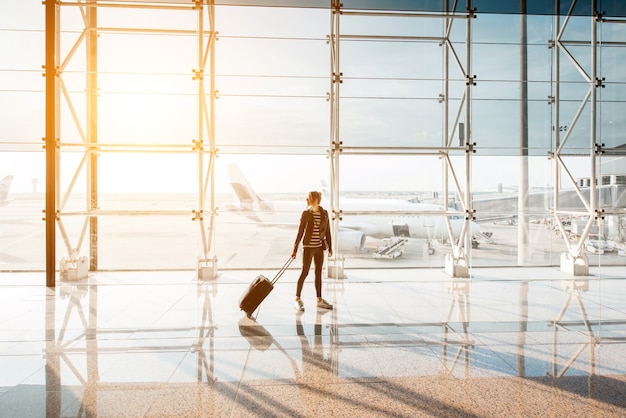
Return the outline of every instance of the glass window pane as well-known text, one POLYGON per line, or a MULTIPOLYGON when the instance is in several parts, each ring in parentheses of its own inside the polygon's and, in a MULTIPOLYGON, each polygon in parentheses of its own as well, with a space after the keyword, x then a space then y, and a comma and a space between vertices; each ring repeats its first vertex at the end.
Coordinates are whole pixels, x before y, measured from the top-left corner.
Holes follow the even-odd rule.
MULTIPOLYGON (((609 18, 622 15, 620 2, 600 2, 604 20, 593 22, 592 2, 576 2, 568 19, 569 2, 561 2, 560 18, 553 17, 554 4, 530 0, 526 19, 519 18, 520 2, 475 1, 476 15, 467 26, 465 4, 458 3, 458 18, 447 21, 439 15, 448 2, 343 2, 344 11, 398 9, 396 15, 345 13, 339 16, 338 56, 331 55, 331 8, 318 2, 264 2, 270 8, 217 3, 213 29, 206 6, 201 18, 190 3, 185 10, 118 6, 98 8, 96 95, 89 96, 84 7, 60 4, 59 94, 57 106, 59 210, 57 229, 57 258, 98 253, 98 269, 194 269, 199 258, 216 255, 219 268, 278 268, 294 246, 295 230, 307 190, 338 191, 343 227, 336 241, 348 268, 394 266, 441 268, 455 243, 441 221, 458 215, 426 216, 396 207, 388 218, 372 209, 349 210, 348 203, 417 202, 456 210, 464 221, 466 192, 472 198, 479 230, 469 240, 472 266, 523 265, 560 265, 560 255, 581 238, 573 230, 588 217, 592 181, 598 181, 597 204, 608 215, 594 224, 601 233, 623 243, 623 217, 609 212, 622 207, 624 165, 623 114, 626 78, 621 68, 625 26, 609 18), (430 230, 429 237, 414 237, 398 247, 402 253, 389 250, 407 232, 430 230), (522 69, 521 23, 527 24, 527 68, 522 69), (98 230, 93 235, 89 228, 91 206, 98 207, 98 230), (337 59, 341 84, 332 85, 331 60, 337 59), (524 184, 528 183, 529 207, 517 208, 524 184), (232 179, 234 163, 251 187, 232 179), (363 231, 385 224, 385 233, 364 235, 363 231), (562 232, 555 223, 555 209, 568 228, 562 232), (591 45, 593 27, 597 27, 597 50, 591 45), (207 46, 211 30, 218 32, 215 43, 207 46), (341 141, 342 150, 332 150, 331 139, 341 141), (466 142, 476 143, 475 152, 466 153, 466 142), (330 183, 332 167, 340 174, 330 183), (97 185, 97 200, 88 194, 97 185), (419 16, 407 16, 406 11, 419 11, 419 16), (559 46, 553 43, 562 28, 559 46), (337 102, 329 95, 335 86, 337 102), (91 169, 97 182, 90 182, 91 169)), ((42 220, 47 164, 42 139, 46 136, 45 33, 45 9, 41 3, 7 0, 0 6, 0 110, 6 117, 0 127, 0 180, 13 176, 0 218, 3 228, 0 261, 6 269, 44 269, 46 224, 42 220)), ((585 250, 591 264, 624 263, 624 257, 585 250)), ((322 201, 330 207, 330 193, 322 201)))

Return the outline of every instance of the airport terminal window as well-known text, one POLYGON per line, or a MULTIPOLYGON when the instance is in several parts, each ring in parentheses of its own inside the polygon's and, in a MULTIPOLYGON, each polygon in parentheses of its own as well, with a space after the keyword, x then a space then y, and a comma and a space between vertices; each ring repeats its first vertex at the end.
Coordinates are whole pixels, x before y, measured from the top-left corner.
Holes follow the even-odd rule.
POLYGON ((45 108, 44 81, 41 68, 43 61, 44 41, 42 24, 43 12, 41 5, 33 2, 3 2, 0 6, 0 48, 3 52, 0 57, 0 112, 2 119, 0 126, 0 271, 42 270, 45 258, 45 237, 43 233, 42 211, 44 207, 45 169, 41 138, 45 127, 45 108), (20 19, 13 18, 20 11, 20 19))
MULTIPOLYGON (((590 2, 577 2, 570 19, 565 3, 559 21, 550 14, 553 6, 532 4, 527 20, 527 103, 521 95, 519 3, 476 2, 476 19, 454 18, 447 40, 446 21, 429 1, 410 3, 420 16, 365 14, 358 7, 394 7, 395 2, 375 3, 344 2, 343 7, 358 12, 338 15, 340 32, 330 38, 332 10, 326 5, 277 1, 272 7, 217 5, 214 10, 216 41, 209 49, 210 22, 204 13, 204 35, 197 37, 198 14, 196 9, 174 10, 145 7, 98 7, 97 59, 91 61, 82 34, 87 21, 77 5, 59 5, 61 61, 58 113, 59 146, 57 258, 98 253, 98 269, 194 269, 199 256, 216 255, 219 268, 273 268, 291 247, 293 230, 307 190, 327 191, 323 203, 330 206, 333 192, 338 191, 338 209, 345 211, 338 243, 344 242, 347 267, 391 265, 441 267, 454 242, 439 220, 464 221, 468 195, 478 224, 470 240, 473 265, 519 265, 517 234, 520 220, 529 227, 529 246, 536 250, 523 265, 558 265, 565 235, 575 244, 581 216, 563 217, 564 229, 554 223, 555 201, 561 210, 587 210, 575 188, 588 200, 594 164, 599 208, 609 215, 597 230, 620 249, 624 242, 621 190, 624 158, 621 113, 626 98, 622 71, 624 24, 593 20, 590 2), (395 204, 417 203, 439 205, 434 217, 421 215, 413 206, 375 208, 395 198, 395 204), (519 210, 520 167, 527 162, 529 207, 519 210), (384 250, 417 228, 430 233, 402 245, 403 253, 384 250), (388 234, 366 237, 362 232, 390 214, 388 234), (233 165, 250 184, 247 196, 233 185, 233 165), (564 24, 558 67, 555 58, 555 31, 564 24), (344 206, 356 198, 373 204, 357 210, 344 206), (88 91, 86 81, 96 74, 96 94, 88 91), (592 28, 596 27, 599 44, 591 50, 592 28), (89 222, 97 217, 97 234, 90 234, 89 222), (528 128, 527 144, 519 137, 523 126, 528 128), (520 112, 525 103, 528 111, 525 121, 520 112), (597 75, 597 86, 587 78, 597 75)), ((12 175, 0 220, 9 232, 0 236, 2 269, 40 270, 45 266, 43 207, 45 182, 45 77, 41 77, 45 54, 44 5, 10 0, 0 6, 0 46, 9 53, 0 58, 0 110, 9 118, 0 127, 0 179, 12 175)), ((592 255, 591 263, 624 264, 626 259, 616 251, 592 255)), ((622 19, 613 3, 602 2, 604 9, 622 19)))

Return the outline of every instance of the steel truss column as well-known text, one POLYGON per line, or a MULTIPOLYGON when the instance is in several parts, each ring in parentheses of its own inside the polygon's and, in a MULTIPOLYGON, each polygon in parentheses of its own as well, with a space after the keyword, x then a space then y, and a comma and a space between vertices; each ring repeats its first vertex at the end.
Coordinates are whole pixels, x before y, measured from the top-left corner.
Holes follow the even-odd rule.
POLYGON ((469 249, 471 246, 470 221, 475 220, 472 203, 471 182, 471 166, 473 153, 475 152, 475 145, 472 134, 472 91, 475 84, 476 75, 472 75, 472 21, 476 16, 476 9, 472 8, 470 0, 467 3, 466 40, 466 69, 467 73, 466 92, 465 127, 466 148, 465 153, 465 160, 466 168, 465 179, 466 183, 465 186, 466 216, 462 232, 459 238, 459 245, 465 240, 465 245, 463 249, 463 256, 469 259, 469 249))
POLYGON ((334 278, 344 278, 343 265, 344 258, 339 252, 339 244, 338 237, 339 225, 342 215, 339 202, 339 169, 340 155, 342 151, 342 143, 340 139, 339 119, 340 87, 343 75, 340 69, 340 18, 342 5, 340 0, 331 0, 329 46, 330 44, 330 90, 329 94, 330 110, 330 193, 331 199, 330 206, 332 217, 331 234, 335 241, 333 257, 327 263, 328 276, 334 278))
MULTIPOLYGON (((57 142, 56 168, 54 177, 56 184, 56 222, 67 251, 67 257, 60 258, 59 267, 59 275, 61 280, 79 280, 87 277, 88 269, 97 270, 98 262, 98 220, 95 214, 98 207, 98 112, 97 104, 98 92, 98 74, 97 61, 98 55, 97 40, 98 36, 97 17, 97 0, 90 0, 85 3, 76 4, 81 10, 85 28, 79 35, 66 58, 62 62, 60 54, 61 49, 60 41, 57 45, 58 78, 56 111, 60 112, 60 96, 62 92, 82 141, 83 157, 65 195, 61 198, 60 176, 61 162, 61 147, 64 145, 62 139, 57 142), (85 42, 86 69, 85 106, 85 117, 84 128, 80 123, 79 115, 72 102, 70 94, 64 82, 62 75, 65 69, 83 41, 85 42), (64 209, 70 194, 77 181, 80 172, 84 167, 86 174, 86 211, 80 215, 85 215, 81 233, 75 245, 71 243, 61 216, 69 214, 64 209), (89 263, 86 256, 78 256, 87 230, 89 230, 89 263)), ((60 133, 60 113, 57 114, 58 128, 60 133)), ((60 8, 58 21, 60 24, 60 8)))
MULTIPOLYGON (((462 230, 457 242, 453 242, 452 253, 446 255, 445 266, 445 271, 453 277, 469 277, 471 239, 471 222, 475 220, 475 212, 472 205, 471 180, 471 164, 476 145, 472 137, 472 102, 472 89, 476 84, 476 76, 472 74, 472 52, 471 48, 472 34, 472 19, 476 18, 476 9, 471 6, 471 0, 467 0, 466 9, 466 60, 464 69, 455 52, 449 36, 452 25, 448 18, 445 41, 446 53, 445 68, 446 90, 449 82, 449 65, 447 57, 452 53, 466 80, 466 85, 464 93, 451 135, 446 137, 445 168, 446 193, 448 189, 448 173, 452 174, 461 202, 466 214, 462 230), (461 116, 463 103, 465 104, 464 113, 465 119, 459 133, 464 140, 465 154, 465 182, 464 187, 460 184, 448 154, 452 144, 452 139, 461 116)), ((446 92, 445 97, 445 113, 446 129, 449 121, 449 114, 448 97, 446 92)), ((451 237, 452 236, 449 218, 446 218, 451 237)))
POLYGON ((602 146, 596 142, 597 136, 597 89, 604 86, 597 73, 597 26, 598 18, 595 14, 597 9, 596 2, 592 0, 590 59, 591 74, 587 74, 583 66, 578 63, 567 47, 563 35, 571 17, 575 2, 573 2, 562 24, 558 9, 555 17, 554 68, 555 73, 554 120, 555 149, 552 156, 555 162, 554 183, 555 190, 554 197, 554 218, 568 251, 561 254, 560 267, 562 271, 575 275, 588 275, 589 267, 588 257, 583 251, 584 241, 589 234, 594 223, 599 221, 602 217, 597 204, 596 159, 602 152, 602 146), (590 173, 589 200, 585 197, 579 185, 571 174, 566 164, 562 158, 564 148, 578 120, 588 103, 590 107, 590 129, 589 136, 590 140, 589 151, 590 173), (562 138, 560 134, 560 69, 561 65, 560 56, 561 52, 567 57, 588 84, 589 88, 570 124, 569 128, 562 138), (565 179, 569 181, 574 188, 585 209, 581 211, 563 210, 560 207, 559 197, 561 185, 561 170, 566 174, 565 179), (561 216, 567 217, 576 216, 587 216, 587 222, 577 243, 571 243, 568 234, 565 229, 561 216))
POLYGON ((45 151, 46 169, 45 225, 46 235, 46 286, 55 288, 56 282, 55 274, 56 244, 56 230, 55 226, 57 207, 57 149, 59 117, 58 112, 59 92, 57 79, 58 75, 59 49, 59 7, 56 1, 48 0, 45 4, 45 20, 46 24, 45 35, 46 56, 45 61, 45 69, 46 85, 45 89, 46 123, 45 151))
MULTIPOLYGON (((92 146, 89 149, 94 150, 98 140, 98 109, 97 105, 98 83, 98 69, 97 62, 98 52, 97 41, 98 37, 97 28, 97 8, 95 0, 89 0, 86 12, 86 46, 87 52, 86 56, 87 60, 86 67, 87 71, 86 90, 87 143, 92 146)), ((90 151, 87 163, 87 186, 88 190, 87 195, 89 212, 98 209, 98 152, 90 151)), ((98 216, 89 216, 89 271, 97 271, 98 267, 98 216)))
POLYGON ((195 213, 194 220, 198 220, 203 248, 203 255, 198 259, 197 274, 198 279, 215 279, 217 272, 217 259, 213 249, 216 212, 214 186, 214 171, 217 152, 215 145, 215 101, 216 97, 215 82, 215 43, 217 36, 215 29, 215 0, 206 0, 207 17, 209 25, 209 39, 205 40, 204 25, 204 0, 196 0, 196 6, 198 18, 197 51, 198 69, 194 70, 197 89, 198 112, 197 117, 197 136, 194 149, 197 154, 198 192, 198 209, 195 213), (207 103, 205 83, 207 62, 209 67, 209 100, 207 103), (208 141, 208 165, 205 172, 204 164, 205 142, 205 134, 208 141), (207 227, 204 217, 207 196, 209 200, 208 214, 209 218, 207 227))
POLYGON ((518 185, 518 253, 517 258, 519 267, 527 264, 530 258, 529 237, 529 184, 528 177, 529 173, 528 158, 529 149, 528 136, 528 53, 527 30, 527 9, 526 0, 520 0, 520 126, 519 149, 519 165, 518 170, 519 174, 518 185))

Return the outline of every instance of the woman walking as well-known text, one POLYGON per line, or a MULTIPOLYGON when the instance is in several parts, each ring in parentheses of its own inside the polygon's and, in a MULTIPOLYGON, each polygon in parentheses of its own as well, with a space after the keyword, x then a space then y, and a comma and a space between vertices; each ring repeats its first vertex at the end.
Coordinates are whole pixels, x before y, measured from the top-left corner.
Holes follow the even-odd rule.
POLYGON ((302 213, 298 231, 291 257, 295 259, 301 241, 303 244, 303 264, 301 273, 297 283, 296 294, 294 305, 298 311, 304 311, 304 305, 301 298, 301 294, 304 282, 308 274, 313 260, 315 267, 315 286, 317 298, 317 308, 331 309, 334 307, 322 298, 322 270, 324 259, 324 251, 327 250, 330 258, 332 255, 332 243, 330 230, 328 213, 324 208, 320 206, 322 196, 320 192, 316 191, 312 191, 308 193, 307 202, 308 207, 302 213))

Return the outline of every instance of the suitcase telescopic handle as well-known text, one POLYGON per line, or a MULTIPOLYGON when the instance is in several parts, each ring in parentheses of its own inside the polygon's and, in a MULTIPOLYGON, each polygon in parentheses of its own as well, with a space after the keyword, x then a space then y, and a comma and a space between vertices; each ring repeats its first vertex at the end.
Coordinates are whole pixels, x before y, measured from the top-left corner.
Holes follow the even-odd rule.
POLYGON ((290 257, 288 259, 275 276, 271 281, 272 285, 276 283, 278 280, 283 274, 287 269, 292 262, 293 262, 294 258, 290 257))

